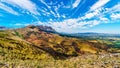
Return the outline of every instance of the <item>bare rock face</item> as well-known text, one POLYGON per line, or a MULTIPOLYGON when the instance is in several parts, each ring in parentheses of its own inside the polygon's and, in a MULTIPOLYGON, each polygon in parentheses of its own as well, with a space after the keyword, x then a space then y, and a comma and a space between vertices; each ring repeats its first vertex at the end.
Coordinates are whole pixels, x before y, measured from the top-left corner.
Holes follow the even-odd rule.
POLYGON ((56 32, 52 27, 48 26, 44 26, 40 25, 42 26, 37 26, 41 31, 50 32, 56 32))

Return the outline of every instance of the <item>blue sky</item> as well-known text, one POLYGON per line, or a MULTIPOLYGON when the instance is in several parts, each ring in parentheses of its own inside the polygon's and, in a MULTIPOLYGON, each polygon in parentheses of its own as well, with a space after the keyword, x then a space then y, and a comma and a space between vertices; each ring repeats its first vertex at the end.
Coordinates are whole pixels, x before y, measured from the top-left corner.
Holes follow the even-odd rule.
POLYGON ((73 33, 82 32, 91 32, 108 33, 120 33, 120 0, 0 0, 0 26, 4 26, 12 28, 18 28, 23 27, 29 25, 45 25, 50 26, 56 30, 56 31, 61 32, 73 33))

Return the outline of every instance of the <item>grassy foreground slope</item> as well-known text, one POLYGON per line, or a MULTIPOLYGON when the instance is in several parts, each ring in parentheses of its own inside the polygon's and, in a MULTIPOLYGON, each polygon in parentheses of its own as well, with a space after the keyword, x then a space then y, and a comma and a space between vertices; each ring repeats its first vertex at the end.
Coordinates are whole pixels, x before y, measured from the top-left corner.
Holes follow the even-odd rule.
POLYGON ((44 51, 37 48, 32 44, 22 39, 15 35, 14 35, 8 31, 0 31, 0 58, 1 56, 0 60, 1 59, 3 58, 4 59, 10 58, 11 59, 23 59, 21 60, 28 59, 40 59, 44 57, 42 56, 46 53, 44 51))

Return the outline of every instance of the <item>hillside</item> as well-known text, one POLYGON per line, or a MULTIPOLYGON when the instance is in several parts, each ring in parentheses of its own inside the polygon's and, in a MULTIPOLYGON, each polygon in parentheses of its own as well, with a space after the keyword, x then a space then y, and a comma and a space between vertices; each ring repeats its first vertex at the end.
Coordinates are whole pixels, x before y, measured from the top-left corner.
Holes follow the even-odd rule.
POLYGON ((98 53, 103 50, 104 51, 106 51, 108 47, 100 43, 98 44, 99 43, 88 42, 90 41, 75 38, 71 38, 59 36, 58 34, 54 34, 49 32, 46 32, 40 29, 38 25, 38 27, 36 26, 28 26, 26 27, 21 29, 17 29, 13 31, 19 34, 18 35, 18 36, 22 36, 23 39, 34 44, 39 47, 46 48, 50 48, 58 52, 63 53, 69 55, 73 55, 73 53, 78 55, 82 53, 98 53), (101 46, 101 50, 100 48, 101 46))
POLYGON ((91 54, 96 53, 98 53, 102 51, 106 52, 106 48, 108 48, 104 45, 99 44, 95 43, 92 43, 87 41, 81 40, 83 39, 69 38, 60 36, 56 34, 45 32, 42 30, 40 30, 40 28, 36 26, 27 26, 27 27, 19 29, 11 30, 1 31, 0 34, 0 42, 1 48, 5 48, 7 50, 12 51, 16 50, 20 51, 24 51, 24 49, 26 50, 25 53, 28 54, 29 54, 30 50, 34 55, 34 52, 38 52, 40 49, 41 52, 41 50, 51 55, 56 58, 57 57, 63 57, 76 56, 82 54, 89 53, 87 54, 93 53, 91 54), (37 50, 38 48, 38 51, 37 50), (34 50, 36 51, 33 51, 34 50))
MULTIPOLYGON (((48 30, 47 32, 41 29, 44 29, 39 26, 29 26, 22 28, 18 29, 8 30, 1 30, 0 33, 0 60, 8 61, 9 60, 47 60, 51 58, 56 59, 68 59, 74 57, 85 55, 92 55, 103 54, 110 53, 113 51, 109 49, 115 49, 106 45, 101 42, 94 40, 95 41, 81 39, 73 38, 66 37, 60 36, 57 34, 50 33, 48 30)), ((50 27, 49 30, 51 29, 50 27)), ((53 29, 52 31, 54 31, 53 29)))

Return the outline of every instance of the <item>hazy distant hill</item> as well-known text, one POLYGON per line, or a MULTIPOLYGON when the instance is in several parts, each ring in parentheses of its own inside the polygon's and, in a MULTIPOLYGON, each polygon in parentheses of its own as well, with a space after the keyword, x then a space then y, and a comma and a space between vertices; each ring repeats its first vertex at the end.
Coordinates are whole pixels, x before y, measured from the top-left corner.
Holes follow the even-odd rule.
POLYGON ((3 26, 0 26, 0 30, 4 30, 8 28, 5 27, 3 26))
POLYGON ((91 32, 88 32, 84 33, 71 33, 73 34, 60 33, 61 36, 73 37, 80 38, 85 38, 83 37, 90 38, 98 38, 103 37, 101 38, 113 37, 120 38, 120 34, 113 34, 101 33, 95 33, 91 32))

